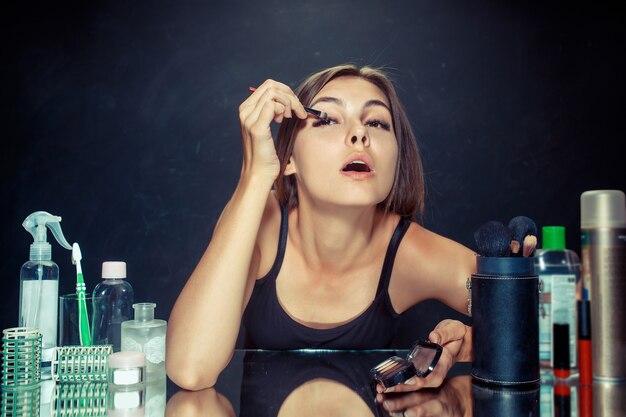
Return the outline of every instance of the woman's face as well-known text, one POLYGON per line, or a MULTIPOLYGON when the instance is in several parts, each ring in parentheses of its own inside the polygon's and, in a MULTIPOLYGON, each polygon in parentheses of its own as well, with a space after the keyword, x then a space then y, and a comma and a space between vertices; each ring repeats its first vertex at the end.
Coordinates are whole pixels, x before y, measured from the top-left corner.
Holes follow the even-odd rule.
POLYGON ((308 199, 312 202, 320 202, 351 206, 371 206, 383 201, 388 195, 393 185, 397 161, 398 147, 392 123, 392 117, 388 100, 382 90, 373 84, 361 78, 352 76, 345 76, 334 79, 324 86, 311 102, 311 107, 326 112, 329 119, 325 121, 309 117, 304 126, 297 134, 290 162, 285 171, 286 175, 296 174, 299 200, 308 199))

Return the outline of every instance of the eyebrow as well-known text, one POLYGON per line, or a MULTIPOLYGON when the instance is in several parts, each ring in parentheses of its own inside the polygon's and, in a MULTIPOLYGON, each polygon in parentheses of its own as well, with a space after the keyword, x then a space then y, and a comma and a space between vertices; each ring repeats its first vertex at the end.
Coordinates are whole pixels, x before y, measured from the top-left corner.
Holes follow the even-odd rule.
MULTIPOLYGON (((333 103, 340 106, 345 107, 345 102, 341 99, 327 96, 323 96, 315 100, 310 106, 312 107, 319 103, 324 102, 329 103, 333 103)), ((372 99, 367 101, 362 108, 366 108, 374 106, 381 106, 387 109, 391 113, 392 113, 390 108, 387 104, 380 100, 376 99, 372 99)))

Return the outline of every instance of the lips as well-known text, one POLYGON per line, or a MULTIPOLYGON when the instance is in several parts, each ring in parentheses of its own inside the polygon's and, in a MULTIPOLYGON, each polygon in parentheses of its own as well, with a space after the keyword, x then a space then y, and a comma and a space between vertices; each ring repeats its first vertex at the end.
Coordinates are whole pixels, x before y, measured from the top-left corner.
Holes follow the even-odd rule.
POLYGON ((357 172, 371 172, 371 170, 369 166, 366 162, 360 160, 356 160, 354 161, 349 163, 345 166, 342 169, 343 172, 348 172, 352 171, 357 172))
POLYGON ((357 155, 351 155, 348 159, 343 165, 341 169, 342 172, 372 172, 373 164, 371 158, 365 154, 361 154, 357 155))

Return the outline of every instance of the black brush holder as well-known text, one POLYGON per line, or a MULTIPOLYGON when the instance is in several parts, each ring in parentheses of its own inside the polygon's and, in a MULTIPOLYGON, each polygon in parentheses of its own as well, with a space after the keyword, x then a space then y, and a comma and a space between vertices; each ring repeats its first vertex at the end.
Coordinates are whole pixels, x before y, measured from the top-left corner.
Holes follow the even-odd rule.
POLYGON ((475 380, 472 384, 473 410, 473 415, 477 417, 488 416, 527 417, 540 415, 540 384, 532 384, 517 386, 504 386, 484 385, 475 380))
POLYGON ((477 272, 471 276, 471 301, 473 336, 472 341, 473 347, 472 376, 482 383, 505 386, 537 383, 540 379, 538 325, 539 280, 534 270, 534 258, 494 257, 477 257, 477 272))

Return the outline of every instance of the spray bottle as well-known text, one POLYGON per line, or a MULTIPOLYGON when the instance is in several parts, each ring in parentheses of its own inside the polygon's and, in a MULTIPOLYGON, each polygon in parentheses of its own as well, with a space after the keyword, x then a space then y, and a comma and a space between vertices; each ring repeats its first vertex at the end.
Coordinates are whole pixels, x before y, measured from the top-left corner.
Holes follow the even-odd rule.
POLYGON ((38 327, 42 335, 42 364, 41 369, 42 379, 50 377, 50 367, 57 341, 58 294, 59 272, 58 266, 51 258, 51 246, 47 241, 47 228, 49 228, 60 245, 71 251, 72 247, 66 240, 60 226, 61 217, 52 215, 44 211, 38 211, 29 215, 24 221, 22 225, 33 237, 34 241, 30 246, 30 253, 29 260, 21 266, 20 278, 19 326, 38 327))
POLYGON ((593 379, 611 382, 626 382, 626 322, 624 318, 626 311, 624 300, 626 288, 626 195, 622 190, 587 190, 581 194, 581 249, 583 256, 585 287, 584 298, 590 300, 591 316, 591 347, 593 379))

